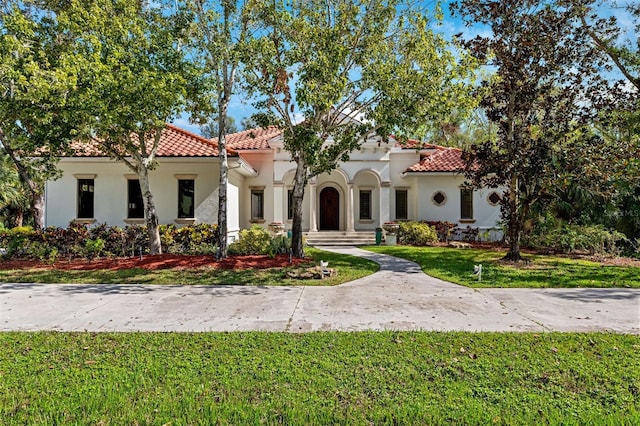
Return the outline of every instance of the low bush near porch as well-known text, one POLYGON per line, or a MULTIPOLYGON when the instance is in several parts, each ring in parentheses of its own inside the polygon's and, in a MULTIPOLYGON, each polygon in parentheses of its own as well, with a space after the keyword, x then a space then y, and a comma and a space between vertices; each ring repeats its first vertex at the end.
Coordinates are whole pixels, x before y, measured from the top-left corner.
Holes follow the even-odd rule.
POLYGON ((638 337, 608 334, 452 333, 387 332, 286 334, 282 333, 10 333, 0 334, 3 355, 0 359, 0 418, 3 425, 46 424, 419 424, 431 425, 448 424, 594 424, 627 425, 640 424, 638 337))

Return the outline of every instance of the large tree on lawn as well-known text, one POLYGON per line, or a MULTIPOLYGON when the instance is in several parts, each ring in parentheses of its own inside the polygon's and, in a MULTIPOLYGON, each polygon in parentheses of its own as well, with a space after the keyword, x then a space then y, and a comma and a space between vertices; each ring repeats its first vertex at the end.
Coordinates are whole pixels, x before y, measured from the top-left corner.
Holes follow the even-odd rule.
POLYGON ((574 6, 583 28, 587 33, 596 48, 603 52, 609 59, 609 70, 618 71, 602 75, 610 80, 619 80, 602 87, 597 87, 590 91, 590 99, 597 108, 598 113, 595 117, 595 126, 602 139, 602 145, 600 167, 603 171, 597 180, 614 183, 613 197, 620 209, 611 215, 616 219, 616 226, 631 238, 640 238, 640 216, 637 212, 640 208, 640 4, 629 4, 623 9, 619 9, 616 17, 600 17, 601 1, 590 1, 576 1, 574 6), (633 27, 623 28, 622 21, 634 22, 633 27))
POLYGON ((152 5, 147 6, 136 0, 89 0, 79 3, 72 3, 61 15, 68 25, 70 31, 76 39, 77 49, 87 58, 91 70, 85 74, 81 83, 92 86, 92 96, 86 107, 86 115, 92 119, 92 143, 98 146, 100 151, 123 163, 138 177, 144 205, 144 216, 150 243, 149 250, 152 255, 162 252, 158 227, 159 222, 149 178, 150 173, 156 165, 156 156, 161 136, 167 122, 178 116, 185 107, 188 92, 197 80, 185 58, 184 42, 182 38, 187 32, 184 27, 189 21, 178 15, 168 15, 152 5))
POLYGON ((211 1, 201 0, 189 0, 186 7, 194 13, 195 21, 195 32, 191 39, 193 50, 193 59, 197 59, 211 87, 207 93, 211 93, 215 96, 203 96, 193 104, 192 111, 195 117, 207 118, 207 112, 216 112, 212 119, 217 122, 211 127, 216 133, 210 136, 217 138, 220 155, 220 169, 218 191, 218 252, 220 257, 227 257, 227 203, 228 165, 226 145, 226 136, 235 125, 232 118, 227 115, 230 101, 235 94, 241 60, 241 52, 251 34, 251 28, 247 9, 253 7, 253 2, 234 0, 211 1), (207 101, 214 104, 202 104, 207 101))
POLYGON ((253 116, 260 125, 275 125, 283 130, 284 147, 290 154, 295 165, 293 200, 292 249, 294 256, 303 257, 302 232, 302 204, 306 185, 310 178, 333 170, 367 138, 380 135, 385 139, 392 133, 400 138, 420 131, 427 132, 428 124, 450 114, 455 109, 463 111, 474 104, 465 82, 474 68, 462 52, 454 53, 449 45, 431 29, 433 21, 409 2, 390 0, 314 0, 302 2, 276 1, 255 3, 251 16, 260 24, 260 35, 246 48, 247 87, 261 113, 253 116))
POLYGON ((26 1, 3 3, 0 7, 0 144, 4 153, 10 158, 29 197, 31 213, 35 229, 44 228, 44 183, 58 176, 56 164, 67 149, 72 139, 78 135, 78 128, 82 126, 75 111, 79 108, 77 78, 81 72, 80 57, 70 49, 71 43, 60 28, 56 20, 56 11, 46 3, 26 1))
POLYGON ((454 11, 460 14, 468 25, 480 24, 490 28, 492 34, 467 40, 465 44, 474 56, 495 68, 495 75, 485 84, 481 105, 498 133, 493 139, 471 147, 469 151, 467 176, 478 186, 505 187, 506 191, 502 204, 502 215, 506 226, 509 250, 505 258, 517 262, 520 258, 520 242, 524 225, 531 208, 555 183, 556 171, 552 160, 579 125, 578 109, 586 81, 593 72, 597 59, 579 28, 577 19, 573 12, 554 1, 541 3, 533 0, 501 0, 497 1, 463 0, 455 4, 454 11))

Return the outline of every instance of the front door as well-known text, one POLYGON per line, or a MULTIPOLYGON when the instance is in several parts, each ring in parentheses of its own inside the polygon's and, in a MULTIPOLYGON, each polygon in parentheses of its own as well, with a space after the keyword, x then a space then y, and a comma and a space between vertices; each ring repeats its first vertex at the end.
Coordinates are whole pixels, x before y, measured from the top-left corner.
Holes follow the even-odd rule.
POLYGON ((320 210, 319 214, 320 220, 320 230, 339 230, 339 193, 335 188, 327 187, 320 192, 320 210))

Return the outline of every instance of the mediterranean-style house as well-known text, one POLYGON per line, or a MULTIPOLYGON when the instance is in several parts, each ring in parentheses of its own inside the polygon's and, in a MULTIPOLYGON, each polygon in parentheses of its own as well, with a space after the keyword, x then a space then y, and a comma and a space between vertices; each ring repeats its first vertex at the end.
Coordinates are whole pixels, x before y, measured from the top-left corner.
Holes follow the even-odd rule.
MULTIPOLYGON (((492 189, 473 189, 465 184, 462 155, 459 149, 414 142, 400 144, 391 139, 387 144, 376 136, 365 140, 359 150, 352 153, 349 161, 340 163, 336 170, 311 179, 305 191, 303 229, 311 240, 314 235, 328 234, 333 241, 340 235, 371 234, 385 223, 406 220, 445 221, 457 224, 459 228, 476 227, 481 237, 491 239, 500 238, 500 192, 492 189)), ((241 229, 260 224, 266 227, 272 223, 290 230, 292 221, 292 191, 295 166, 283 145, 282 132, 276 128, 258 128, 227 135, 229 157, 228 210, 229 239, 233 240, 241 229)), ((93 150, 82 150, 72 157, 62 158, 59 164, 63 177, 46 183, 45 221, 47 226, 65 227, 73 221, 114 225, 143 224, 144 211, 137 177, 123 164, 104 156, 93 150)), ((163 131, 157 157, 157 166, 150 174, 150 184, 161 223, 170 224, 217 223, 219 167, 219 153, 217 143, 169 124, 163 131)))

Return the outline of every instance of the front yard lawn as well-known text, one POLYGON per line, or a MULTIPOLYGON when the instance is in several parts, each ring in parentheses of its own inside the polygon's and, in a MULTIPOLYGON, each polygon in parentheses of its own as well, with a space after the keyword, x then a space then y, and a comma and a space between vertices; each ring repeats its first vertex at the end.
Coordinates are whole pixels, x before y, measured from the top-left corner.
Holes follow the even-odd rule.
POLYGON ((506 252, 489 249, 470 249, 443 247, 416 247, 400 246, 369 246, 365 249, 375 252, 387 254, 416 262, 426 274, 447 281, 471 287, 538 288, 567 288, 582 287, 613 288, 617 287, 640 288, 640 267, 605 265, 597 262, 550 255, 524 255, 527 262, 517 266, 501 261, 506 252), (483 267, 482 281, 478 282, 476 277, 472 276, 473 266, 481 263, 483 267))
POLYGON ((371 274, 379 270, 379 265, 374 262, 361 258, 328 252, 313 248, 306 248, 305 253, 310 259, 312 265, 318 265, 321 260, 329 262, 329 267, 337 270, 337 275, 323 279, 295 279, 287 277, 287 272, 301 267, 289 268, 291 267, 264 269, 218 269, 205 267, 193 268, 179 268, 150 270, 138 268, 115 270, 89 270, 31 269, 3 269, 0 261, 0 282, 23 283, 66 283, 89 284, 171 284, 194 285, 252 285, 271 286, 312 285, 331 286, 354 280, 371 274))
POLYGON ((640 424, 639 344, 637 336, 604 334, 539 334, 382 332, 289 334, 283 333, 12 333, 0 333, 0 425, 45 424, 129 425, 244 424, 415 424, 434 425, 599 424, 622 425, 640 424))

